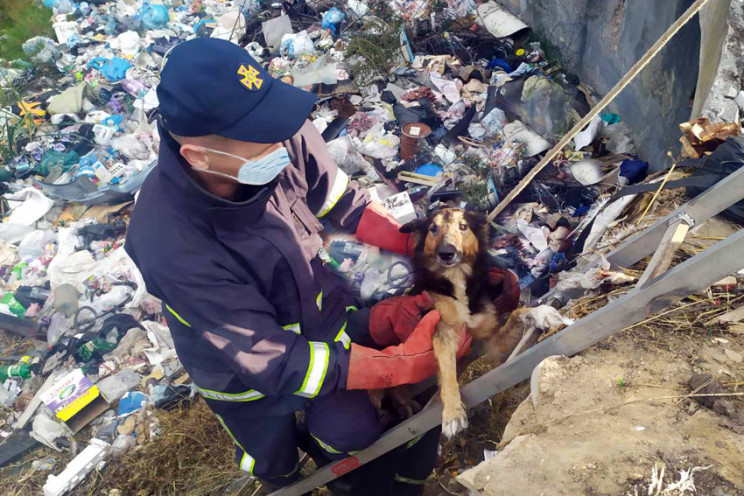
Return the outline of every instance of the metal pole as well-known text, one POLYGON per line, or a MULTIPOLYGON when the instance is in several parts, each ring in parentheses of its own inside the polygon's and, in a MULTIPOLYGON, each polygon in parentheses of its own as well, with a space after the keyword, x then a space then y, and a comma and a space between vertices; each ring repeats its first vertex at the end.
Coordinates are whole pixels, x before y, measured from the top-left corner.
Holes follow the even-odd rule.
MULTIPOLYGON (((740 254, 744 252, 744 229, 653 279, 643 288, 629 293, 595 312, 523 353, 514 360, 487 373, 461 389, 465 406, 471 408, 497 394, 529 378, 534 368, 544 359, 553 355, 573 355, 656 312, 675 303, 680 299, 698 290, 704 289, 728 274, 741 269, 744 264, 740 254)), ((275 492, 270 496, 298 496, 323 485, 394 449, 440 424, 442 419, 442 404, 438 401, 414 416, 388 431, 374 444, 356 455, 341 461, 324 466, 302 480, 275 492)))

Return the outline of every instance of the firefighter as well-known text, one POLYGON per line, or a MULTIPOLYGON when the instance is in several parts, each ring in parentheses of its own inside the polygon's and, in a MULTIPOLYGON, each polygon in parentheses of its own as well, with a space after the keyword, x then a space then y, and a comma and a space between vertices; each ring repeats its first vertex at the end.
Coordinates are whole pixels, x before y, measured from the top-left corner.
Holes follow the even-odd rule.
MULTIPOLYGON (((440 317, 427 294, 387 300, 370 309, 362 308, 345 282, 329 269, 319 234, 325 221, 356 235, 362 241, 405 254, 412 245, 410 237, 398 232, 399 225, 333 162, 318 131, 307 119, 316 97, 272 78, 241 47, 224 40, 202 38, 181 43, 171 52, 158 84, 160 149, 158 164, 140 190, 126 239, 126 250, 143 274, 148 291, 160 299, 180 360, 199 391, 236 444, 236 461, 243 470, 261 479, 270 489, 285 486, 298 479, 298 445, 322 462, 344 458, 372 444, 382 432, 378 412, 371 404, 366 390, 419 382, 437 372, 430 338, 440 317), (298 425, 296 412, 303 412, 304 421, 298 425)), ((436 430, 423 438, 355 471, 331 486, 335 494, 418 494, 435 461, 439 434, 436 430)), ((470 340, 462 329, 460 355, 468 351, 470 340)))

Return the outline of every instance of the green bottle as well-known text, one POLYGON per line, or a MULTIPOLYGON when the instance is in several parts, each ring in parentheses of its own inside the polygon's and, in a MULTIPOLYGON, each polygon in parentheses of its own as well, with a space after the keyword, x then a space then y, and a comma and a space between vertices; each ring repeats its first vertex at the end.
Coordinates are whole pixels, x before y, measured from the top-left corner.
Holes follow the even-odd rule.
POLYGON ((90 361, 96 351, 103 351, 102 355, 116 348, 116 343, 111 343, 102 338, 96 338, 78 347, 75 357, 79 359, 79 361, 84 362, 90 361))
POLYGON ((10 365, 6 365, 0 366, 0 384, 5 382, 9 378, 29 378, 31 375, 31 365, 27 363, 20 363, 22 364, 10 365))

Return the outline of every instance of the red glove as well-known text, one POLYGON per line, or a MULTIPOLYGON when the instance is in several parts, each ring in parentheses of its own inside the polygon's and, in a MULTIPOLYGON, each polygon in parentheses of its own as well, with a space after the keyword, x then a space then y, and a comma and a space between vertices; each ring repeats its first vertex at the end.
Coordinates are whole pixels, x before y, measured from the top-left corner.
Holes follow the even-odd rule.
POLYGON ((425 313, 433 308, 433 301, 429 293, 425 292, 415 296, 400 296, 387 299, 373 306, 370 312, 369 323, 369 333, 377 345, 384 347, 394 345, 405 342, 414 330, 425 313))
MULTIPOLYGON (((441 317, 439 311, 435 310, 425 315, 406 342, 397 346, 391 346, 379 351, 352 343, 346 389, 381 389, 420 382, 436 373, 438 365, 433 351, 432 336, 441 317)), ((459 346, 457 356, 460 357, 468 353, 472 339, 463 325, 459 332, 459 346)))
POLYGON ((498 313, 507 313, 516 309, 519 305, 520 293, 520 289, 517 277, 514 273, 508 270, 493 267, 489 269, 488 275, 489 283, 495 286, 501 284, 502 286, 502 294, 493 300, 494 304, 498 313))
POLYGON ((401 224, 387 212, 385 208, 376 203, 372 202, 365 209, 356 230, 356 236, 359 241, 396 253, 409 256, 413 255, 415 242, 413 233, 402 233, 399 231, 401 224))

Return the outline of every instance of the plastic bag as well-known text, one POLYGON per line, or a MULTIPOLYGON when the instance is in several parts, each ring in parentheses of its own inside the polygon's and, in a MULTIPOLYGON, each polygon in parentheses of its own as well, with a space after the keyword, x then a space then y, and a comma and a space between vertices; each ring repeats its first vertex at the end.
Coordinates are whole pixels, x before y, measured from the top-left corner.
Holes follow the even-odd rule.
POLYGON ((45 246, 56 241, 56 232, 49 230, 36 230, 24 236, 18 247, 18 255, 23 259, 28 257, 33 258, 41 257, 44 253, 45 246))
POLYGON ((268 48, 273 49, 280 47, 285 36, 294 36, 289 16, 279 16, 262 23, 262 31, 268 48))
POLYGON ((61 55, 54 41, 48 37, 36 36, 23 43, 22 48, 25 54, 29 56, 33 62, 44 64, 53 64, 61 55))
POLYGON ((358 18, 365 16, 369 11, 369 6, 365 1, 361 0, 348 0, 347 6, 356 16, 358 18))
POLYGON ((127 70, 131 68, 132 64, 127 60, 117 57, 110 59, 99 57, 93 59, 89 62, 87 67, 98 69, 101 73, 108 81, 115 82, 125 79, 127 70))
POLYGON ((292 59, 306 55, 313 55, 315 52, 314 45, 309 35, 305 30, 296 34, 285 34, 282 38, 280 46, 280 53, 292 59))
POLYGON ((335 37, 338 33, 338 30, 341 24, 345 20, 345 15, 342 11, 335 7, 333 7, 323 15, 321 28, 330 30, 335 37))
POLYGON ((169 21, 169 10, 163 5, 157 5, 159 4, 151 5, 146 3, 138 12, 138 14, 141 18, 141 22, 147 29, 154 30, 162 29, 166 27, 169 21))
POLYGON ((126 368, 115 374, 105 378, 98 382, 97 386, 101 394, 108 403, 113 403, 121 398, 128 392, 139 385, 141 379, 140 375, 130 368, 126 368))
POLYGON ((132 159, 147 160, 150 155, 150 151, 146 145, 139 140, 138 140, 136 136, 131 134, 126 134, 116 138, 112 142, 113 148, 118 151, 127 158, 132 159))
POLYGON ((293 80, 293 85, 299 87, 303 87, 321 83, 328 84, 337 84, 336 64, 331 62, 329 56, 324 56, 319 58, 313 63, 303 68, 299 68, 295 67, 291 73, 293 80))
POLYGON ((52 419, 44 413, 39 413, 34 419, 30 436, 41 443, 50 448, 60 452, 63 451, 55 444, 55 440, 59 438, 64 438, 72 433, 68 428, 52 419))
POLYGON ((55 0, 54 10, 56 14, 69 14, 74 12, 76 8, 76 4, 71 0, 55 0))
POLYGON ((261 0, 239 0, 235 3, 241 8, 241 10, 245 16, 251 17, 257 14, 264 8, 261 0))
POLYGON ((141 39, 137 32, 133 31, 127 31, 117 36, 115 39, 110 41, 111 47, 118 50, 126 56, 133 56, 140 50, 141 39))
POLYGON ((398 157, 400 141, 399 137, 390 133, 381 134, 370 131, 364 141, 360 148, 360 152, 365 155, 375 158, 382 159, 390 159, 398 157))
POLYGON ((494 135, 500 132, 508 121, 505 112, 499 108, 495 107, 488 114, 481 118, 481 123, 486 129, 490 135, 494 135))

